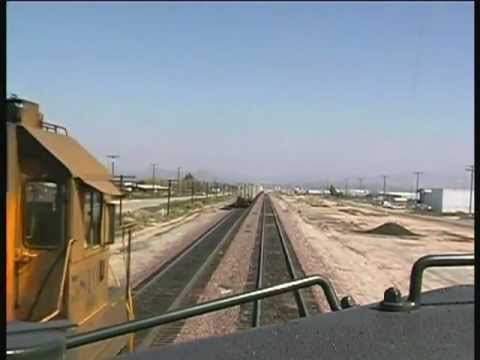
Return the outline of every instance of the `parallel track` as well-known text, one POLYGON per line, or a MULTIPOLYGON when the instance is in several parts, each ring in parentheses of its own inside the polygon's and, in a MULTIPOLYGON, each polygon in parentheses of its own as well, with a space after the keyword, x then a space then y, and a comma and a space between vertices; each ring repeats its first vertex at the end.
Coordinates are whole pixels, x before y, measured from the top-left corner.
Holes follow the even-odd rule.
MULTIPOLYGON (((175 257, 155 271, 153 275, 134 290, 135 313, 138 319, 150 316, 154 313, 159 314, 181 307, 185 307, 194 304, 207 283, 244 219, 252 207, 244 209, 233 209, 224 217, 175 257)), ((136 349, 141 350, 151 348, 171 343, 183 327, 184 322, 181 321, 147 331, 143 331, 136 334, 136 349)))

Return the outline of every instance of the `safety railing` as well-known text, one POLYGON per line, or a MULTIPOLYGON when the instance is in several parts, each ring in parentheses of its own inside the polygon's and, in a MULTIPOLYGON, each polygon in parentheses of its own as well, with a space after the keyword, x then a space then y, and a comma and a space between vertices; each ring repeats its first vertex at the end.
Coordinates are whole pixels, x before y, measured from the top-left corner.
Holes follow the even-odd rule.
POLYGON ((408 298, 404 301, 400 292, 395 286, 387 289, 384 294, 384 299, 380 304, 380 309, 388 311, 411 311, 421 306, 421 291, 424 271, 428 268, 435 267, 447 267, 470 266, 474 266, 474 254, 445 254, 443 255, 431 255, 423 256, 415 262, 412 268, 410 276, 410 285, 408 298))
MULTIPOLYGON (((134 223, 130 223, 128 224, 122 224, 120 227, 122 239, 124 260, 126 273, 125 290, 126 308, 128 316, 129 321, 133 321, 135 317, 134 310, 132 293, 131 284, 130 277, 131 279, 131 251, 132 233, 138 224, 134 223), (125 234, 127 234, 127 244, 125 247, 125 234)), ((134 345, 133 337, 130 337, 128 346, 131 351, 133 351, 134 345)))
POLYGON ((201 315, 257 300, 262 299, 316 285, 320 286, 326 295, 327 301, 332 311, 342 310, 340 302, 332 286, 329 281, 318 276, 314 275, 294 281, 231 296, 203 303, 187 308, 168 312, 162 315, 155 316, 145 319, 130 321, 125 323, 83 333, 68 337, 66 341, 66 348, 70 349, 130 333, 139 331, 181 320, 196 316, 201 315))
POLYGON ((59 130, 63 131, 66 136, 68 136, 68 132, 66 128, 66 127, 61 126, 56 124, 50 123, 43 121, 42 124, 42 128, 46 130, 47 131, 51 131, 57 133, 58 133, 59 130))
MULTIPOLYGON (((301 279, 277 285, 198 304, 192 307, 172 311, 145 319, 129 321, 124 323, 63 338, 57 337, 55 344, 51 343, 45 344, 58 352, 58 359, 63 358, 65 349, 71 349, 97 342, 177 321, 243 304, 312 286, 319 285, 323 290, 332 311, 338 311, 351 307, 351 297, 344 297, 340 302, 329 281, 315 275, 301 279)), ((380 310, 395 311, 415 310, 421 305, 421 295, 422 277, 426 268, 437 267, 474 266, 474 254, 451 254, 449 255, 433 255, 425 256, 416 261, 411 270, 410 283, 410 292, 407 300, 402 300, 400 292, 394 288, 387 289, 384 300, 380 305, 380 310)), ((7 357, 14 356, 28 352, 34 357, 35 353, 31 347, 12 346, 6 351, 7 357)), ((41 345, 37 344, 36 349, 43 352, 41 345)))
POLYGON ((46 322, 50 320, 56 316, 61 312, 65 287, 66 278, 69 266, 70 260, 71 249, 72 245, 75 241, 73 238, 69 240, 67 247, 62 277, 60 284, 59 293, 57 301, 56 309, 52 313, 40 320, 40 322, 46 322))

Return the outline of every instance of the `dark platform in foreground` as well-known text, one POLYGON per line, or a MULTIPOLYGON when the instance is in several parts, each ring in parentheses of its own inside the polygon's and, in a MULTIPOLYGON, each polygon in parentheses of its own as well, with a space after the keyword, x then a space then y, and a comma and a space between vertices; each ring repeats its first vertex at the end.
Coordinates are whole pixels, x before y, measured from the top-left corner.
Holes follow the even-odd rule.
POLYGON ((122 359, 286 359, 402 359, 474 359, 474 286, 455 286, 423 293, 421 308, 410 312, 392 312, 380 311, 375 304, 315 316, 305 319, 291 321, 284 325, 260 328, 222 337, 204 339, 182 344, 167 346, 158 351, 140 352, 122 357, 122 359))

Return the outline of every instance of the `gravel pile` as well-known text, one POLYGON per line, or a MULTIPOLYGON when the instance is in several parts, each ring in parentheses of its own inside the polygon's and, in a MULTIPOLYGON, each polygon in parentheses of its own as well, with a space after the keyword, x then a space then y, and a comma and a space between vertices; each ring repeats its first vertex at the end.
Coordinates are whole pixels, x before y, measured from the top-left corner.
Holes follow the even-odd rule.
POLYGON ((382 235, 399 236, 420 236, 417 234, 412 232, 403 226, 393 222, 388 222, 369 230, 363 231, 365 233, 382 235))

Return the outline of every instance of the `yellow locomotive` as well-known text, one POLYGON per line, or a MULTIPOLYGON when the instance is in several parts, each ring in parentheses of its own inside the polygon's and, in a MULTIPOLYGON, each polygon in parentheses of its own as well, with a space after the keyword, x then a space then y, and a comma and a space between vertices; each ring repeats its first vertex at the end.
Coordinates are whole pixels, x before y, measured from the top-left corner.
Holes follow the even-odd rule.
MULTIPOLYGON (((113 243, 115 236, 115 205, 111 202, 122 194, 112 182, 108 170, 67 133, 67 128, 45 122, 37 104, 19 98, 8 98, 7 103, 7 281, 7 322, 29 321, 44 323, 55 320, 67 320, 72 323, 74 332, 78 333, 125 321, 129 318, 127 292, 119 284, 113 286, 109 264, 109 244, 113 243)), ((68 358, 87 358, 92 360, 114 355, 126 346, 128 338, 121 337, 69 352, 68 358)))

